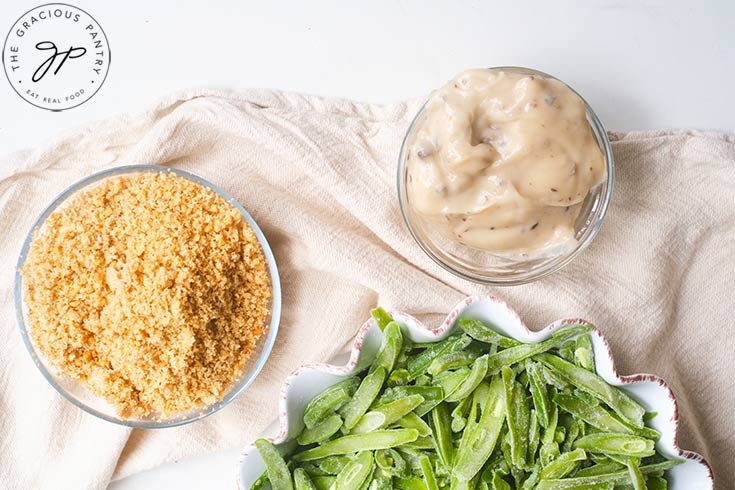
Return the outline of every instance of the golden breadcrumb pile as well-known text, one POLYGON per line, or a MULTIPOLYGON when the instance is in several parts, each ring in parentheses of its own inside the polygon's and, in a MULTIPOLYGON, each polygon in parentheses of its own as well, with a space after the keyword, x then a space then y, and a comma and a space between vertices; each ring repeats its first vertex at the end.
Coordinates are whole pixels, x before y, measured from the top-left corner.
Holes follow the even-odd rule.
POLYGON ((207 188, 169 172, 146 172, 111 178, 71 198, 68 205, 51 214, 34 237, 22 270, 24 299, 28 308, 27 323, 33 342, 52 364, 115 406, 121 417, 138 417, 156 413, 162 416, 213 403, 222 398, 233 379, 238 376, 264 330, 270 295, 269 279, 265 259, 253 232, 236 208, 207 188))

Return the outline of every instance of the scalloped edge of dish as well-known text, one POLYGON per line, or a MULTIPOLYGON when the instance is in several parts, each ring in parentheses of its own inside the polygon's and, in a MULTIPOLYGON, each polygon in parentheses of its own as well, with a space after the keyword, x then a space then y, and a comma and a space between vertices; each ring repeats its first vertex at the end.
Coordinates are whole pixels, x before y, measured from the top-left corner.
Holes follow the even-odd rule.
MULTIPOLYGON (((610 345, 600 330, 585 319, 579 318, 568 318, 555 321, 539 331, 530 330, 515 311, 503 300, 491 295, 468 296, 454 306, 442 323, 437 328, 430 328, 410 315, 399 311, 390 311, 393 318, 404 324, 408 329, 438 341, 450 331, 456 319, 471 305, 483 302, 488 302, 505 309, 505 313, 513 320, 516 331, 509 335, 519 340, 537 342, 549 337, 554 330, 566 325, 583 323, 593 326, 592 335, 596 335, 606 350, 604 357, 595 352, 595 366, 598 371, 602 368, 608 368, 614 379, 611 385, 622 386, 648 382, 657 384, 667 392, 667 400, 671 407, 673 432, 662 433, 661 440, 667 439, 678 457, 703 466, 707 476, 707 486, 700 490, 714 490, 714 478, 711 466, 703 456, 695 452, 681 449, 678 443, 679 425, 679 412, 675 395, 666 382, 658 376, 651 374, 620 375, 617 370, 610 345)), ((341 376, 352 374, 358 366, 366 334, 376 321, 370 317, 357 331, 346 364, 340 366, 327 363, 309 363, 301 365, 288 376, 281 387, 278 404, 278 434, 265 438, 274 444, 280 444, 289 440, 289 415, 287 404, 293 385, 304 372, 309 371, 341 376)), ((241 449, 237 463, 236 483, 239 490, 246 490, 242 483, 242 471, 248 457, 256 448, 253 442, 241 449)))

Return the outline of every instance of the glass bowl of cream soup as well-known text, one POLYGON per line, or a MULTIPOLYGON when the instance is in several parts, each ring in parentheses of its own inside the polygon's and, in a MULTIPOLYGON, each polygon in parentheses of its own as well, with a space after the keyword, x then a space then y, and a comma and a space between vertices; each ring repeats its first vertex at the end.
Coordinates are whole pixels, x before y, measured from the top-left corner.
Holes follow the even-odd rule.
POLYGON ((528 283, 560 269, 587 247, 600 229, 613 190, 613 157, 604 127, 587 102, 565 83, 548 74, 521 66, 466 70, 432 93, 409 127, 401 148, 398 169, 398 192, 402 214, 410 232, 423 250, 442 267, 466 279, 492 285, 514 285, 528 283))

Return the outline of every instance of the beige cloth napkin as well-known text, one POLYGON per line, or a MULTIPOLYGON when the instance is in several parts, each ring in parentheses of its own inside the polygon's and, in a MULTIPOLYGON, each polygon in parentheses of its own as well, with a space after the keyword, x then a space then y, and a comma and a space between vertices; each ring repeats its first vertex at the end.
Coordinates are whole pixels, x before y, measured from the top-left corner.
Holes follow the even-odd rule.
POLYGON ((509 301, 533 329, 564 316, 583 316, 605 330, 622 373, 653 372, 665 378, 678 396, 682 421, 680 444, 707 456, 723 489, 735 480, 735 405, 733 292, 735 288, 735 137, 694 132, 612 133, 616 165, 616 191, 603 229, 589 249, 564 270, 532 285, 501 289, 481 287, 448 274, 425 256, 411 239, 400 217, 395 190, 396 159, 401 139, 420 102, 378 106, 268 91, 195 91, 170 98, 144 114, 123 115, 64 134, 38 150, 0 159, 0 343, 0 487, 12 489, 100 489, 111 480, 190 455, 239 446, 250 440, 274 418, 279 385, 289 372, 303 362, 325 359, 344 347, 375 304, 407 311, 432 324, 468 293, 493 293, 509 301), (63 400, 42 378, 23 347, 15 322, 12 291, 15 262, 23 239, 34 219, 57 193, 84 176, 108 167, 137 163, 170 165, 193 172, 229 191, 254 215, 274 249, 283 285, 283 314, 277 343, 264 370, 246 393, 219 413, 191 425, 167 430, 131 430, 95 419, 63 400))

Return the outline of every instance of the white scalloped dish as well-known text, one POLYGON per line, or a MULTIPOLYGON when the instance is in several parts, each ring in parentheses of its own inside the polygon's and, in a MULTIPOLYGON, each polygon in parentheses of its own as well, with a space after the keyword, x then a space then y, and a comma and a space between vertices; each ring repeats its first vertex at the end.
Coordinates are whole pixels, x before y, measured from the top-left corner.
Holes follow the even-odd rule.
MULTIPOLYGON (((677 444, 678 412, 674 395, 664 381, 655 375, 641 374, 626 376, 618 375, 609 346, 600 331, 596 329, 591 333, 597 373, 612 385, 618 386, 635 399, 647 410, 659 413, 647 424, 663 435, 656 445, 657 450, 667 458, 684 459, 685 463, 666 471, 670 490, 714 490, 714 482, 710 466, 701 455, 680 449, 677 444)), ((280 392, 278 420, 264 433, 275 445, 296 437, 303 428, 302 420, 305 407, 311 399, 328 387, 358 371, 374 358, 383 336, 373 319, 369 319, 358 331, 349 356, 339 356, 331 361, 336 364, 306 364, 297 369, 286 380, 280 392)), ((515 312, 504 302, 494 297, 485 296, 467 298, 454 307, 439 328, 431 329, 409 315, 399 312, 391 312, 392 316, 401 326, 404 334, 414 342, 440 341, 456 329, 455 320, 461 316, 476 319, 495 327, 498 332, 526 343, 539 342, 548 338, 553 330, 568 324, 589 323, 579 318, 559 320, 538 332, 530 331, 515 312)), ((252 443, 243 449, 238 462, 237 479, 238 488, 245 490, 264 472, 265 466, 257 450, 252 443)))

